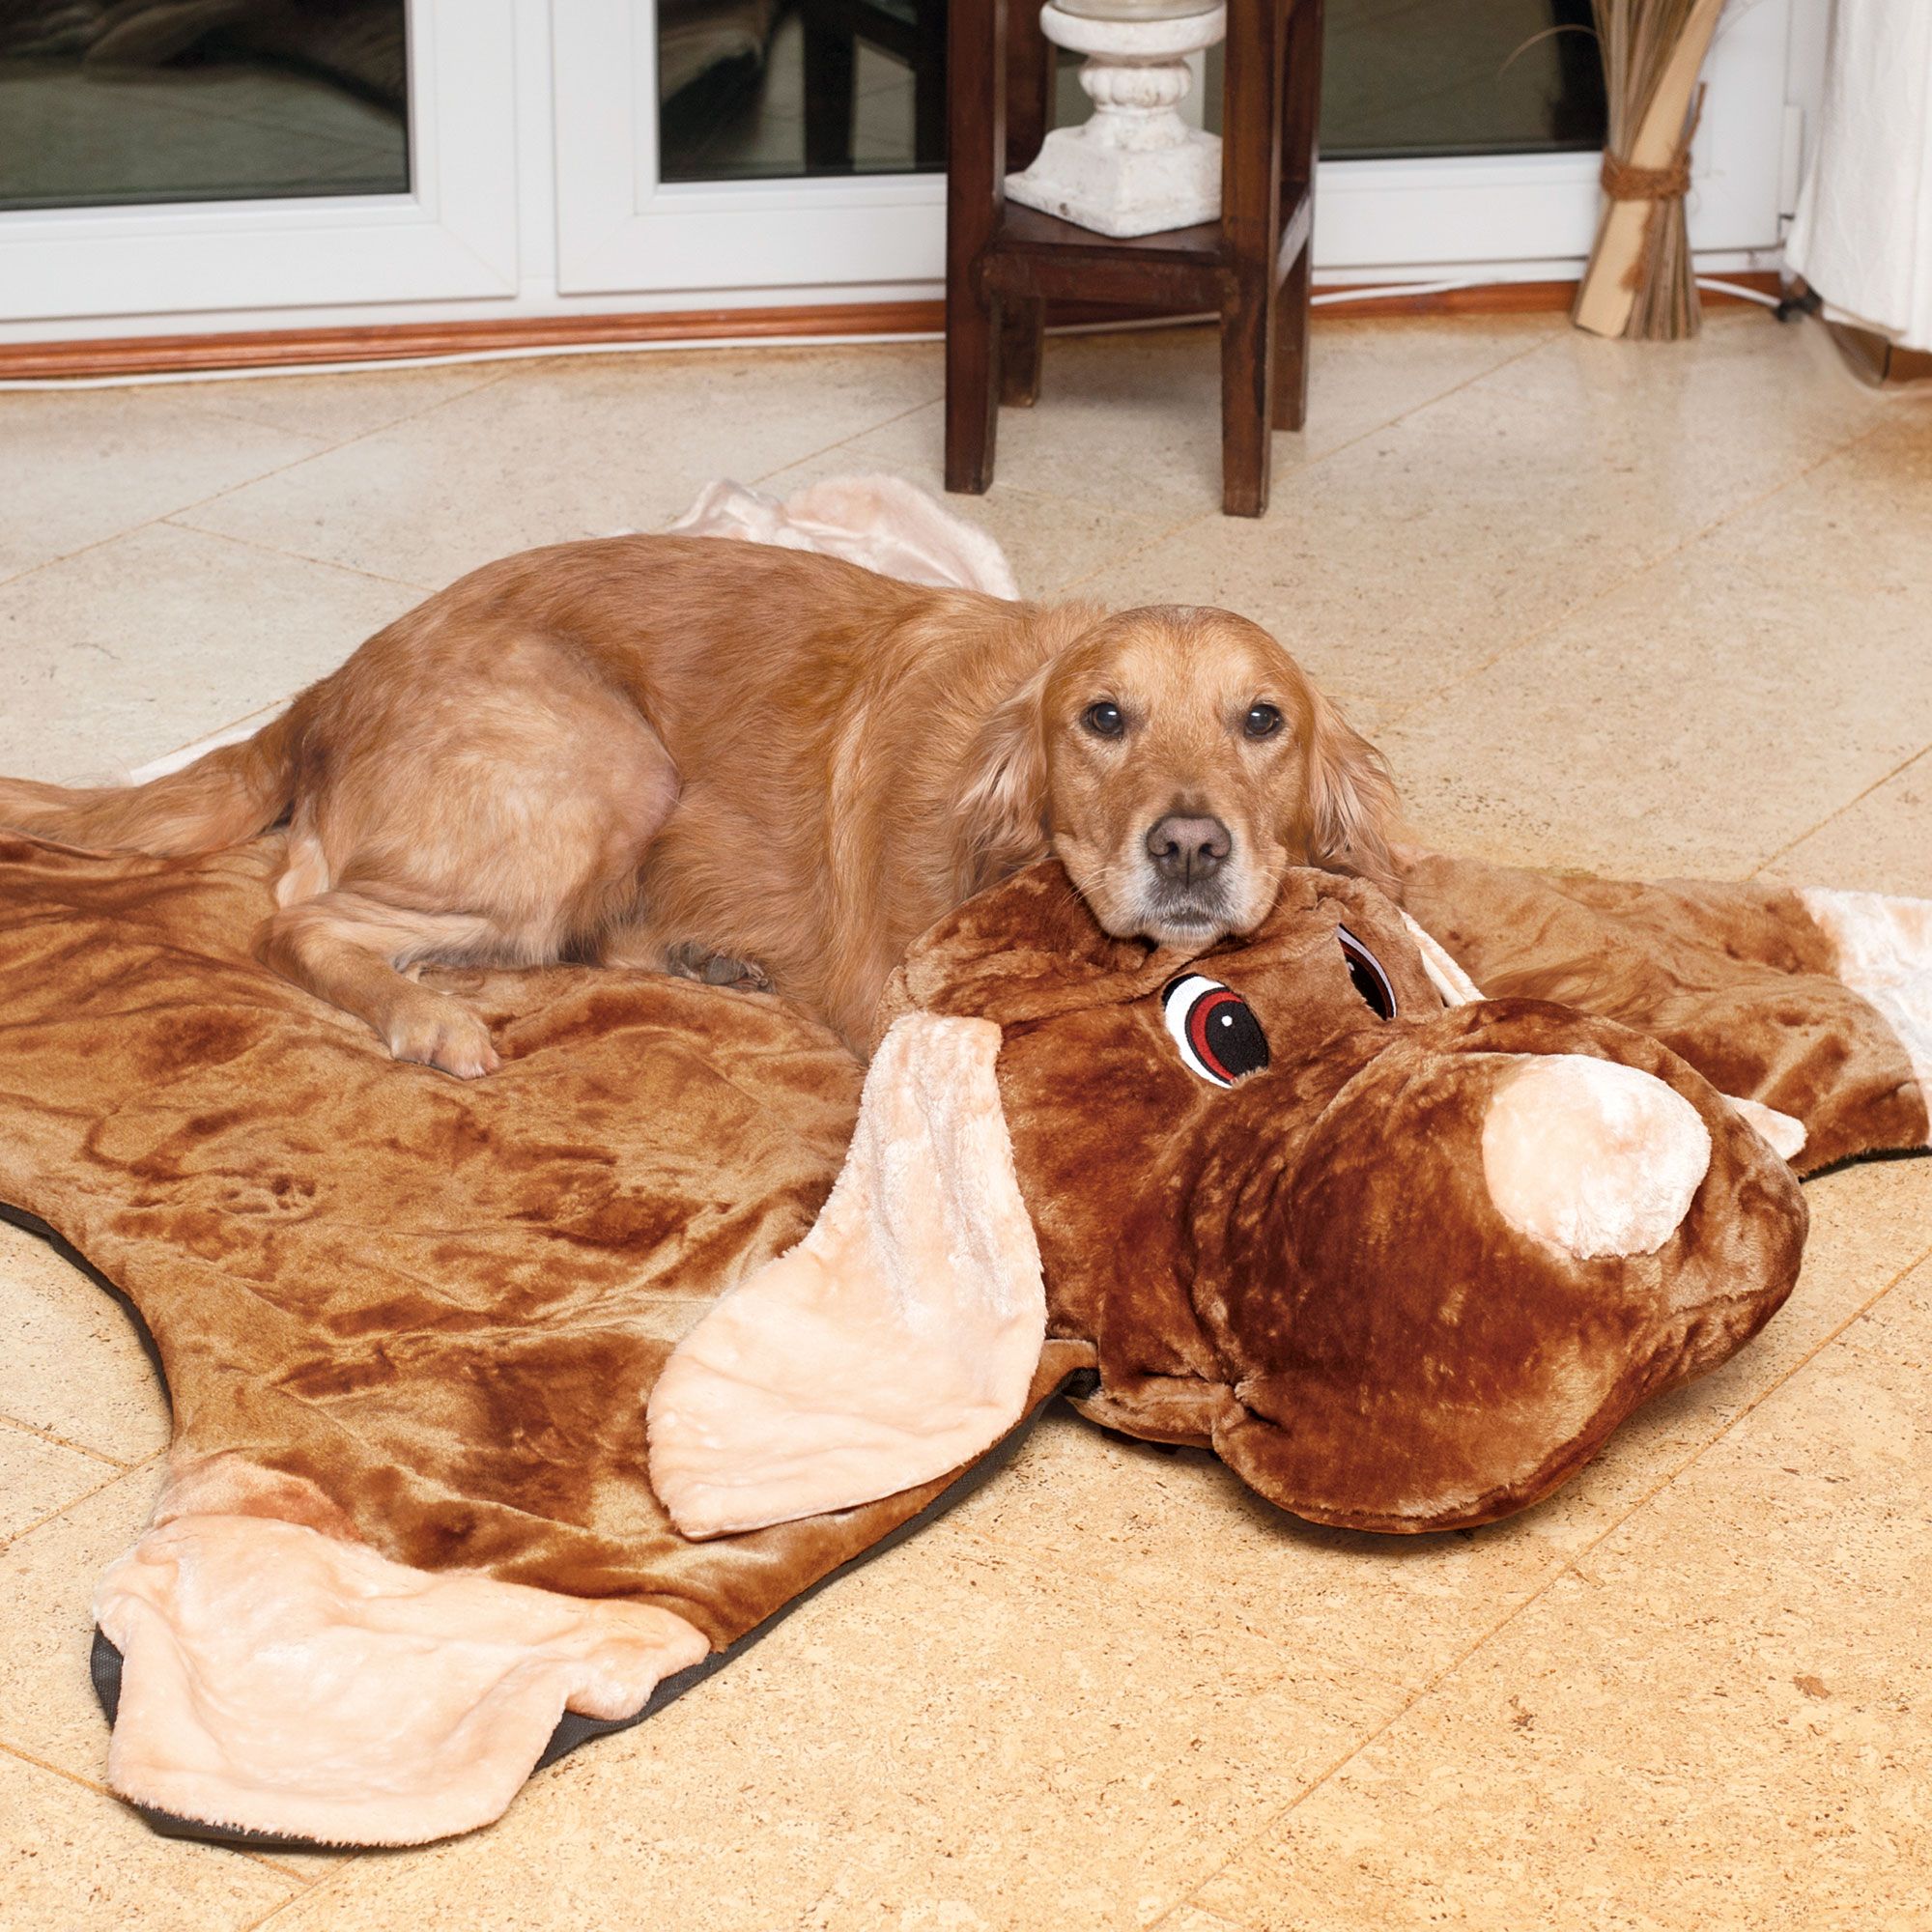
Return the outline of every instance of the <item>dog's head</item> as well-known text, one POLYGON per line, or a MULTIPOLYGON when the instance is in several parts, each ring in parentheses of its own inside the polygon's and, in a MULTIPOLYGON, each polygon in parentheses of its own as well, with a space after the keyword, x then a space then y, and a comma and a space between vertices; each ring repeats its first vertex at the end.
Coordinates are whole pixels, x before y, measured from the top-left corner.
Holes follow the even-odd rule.
POLYGON ((1092 1342, 1099 1382, 1081 1402, 1097 1421, 1137 1435, 1212 1446, 1258 1492, 1306 1518, 1362 1528, 1411 1530, 1485 1522, 1548 1493, 1649 1395, 1724 1360, 1777 1308, 1796 1277, 1805 1212, 1793 1174, 1735 1106, 1660 1042, 1550 1002, 1481 999, 1374 887, 1309 869, 1289 871, 1276 903, 1246 941, 1159 949, 1104 935, 1056 865, 1040 865, 959 908, 910 950, 886 1003, 898 1015, 872 1065, 847 1167, 810 1236, 716 1309, 680 1347, 651 1396, 651 1479, 681 1529, 706 1535, 844 1506, 938 1477, 985 1446, 1020 1413, 1044 1334, 1092 1342))
POLYGON ((966 883, 977 888, 1006 867, 1000 860, 1034 855, 1042 832, 1107 933, 1187 946, 1252 931, 1269 910, 1288 867, 1306 864, 1385 882, 1394 791, 1378 754, 1346 723, 1276 640, 1253 622, 1218 609, 1175 606, 1141 608, 1102 618, 1056 655, 989 720, 975 752, 962 823, 972 854, 966 883))

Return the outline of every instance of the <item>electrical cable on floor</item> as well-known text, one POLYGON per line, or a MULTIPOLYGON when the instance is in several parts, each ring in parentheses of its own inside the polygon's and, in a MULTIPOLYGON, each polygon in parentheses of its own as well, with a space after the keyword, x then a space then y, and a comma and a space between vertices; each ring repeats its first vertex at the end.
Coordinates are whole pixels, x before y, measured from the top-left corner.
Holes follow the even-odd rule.
MULTIPOLYGON (((750 348, 824 348, 944 340, 941 330, 888 334, 787 335, 552 345, 318 363, 268 364, 244 368, 139 373, 108 376, 0 379, 0 393, 125 388, 179 384, 244 381, 378 370, 412 370, 596 355, 718 351, 750 348)), ((1310 298, 1311 308, 1439 295, 1498 284, 1482 277, 1316 291, 1310 298)), ((1055 326, 1046 332, 1055 336, 1124 333, 1186 326, 1216 320, 1213 311, 1055 326)), ((1699 287, 1776 309, 1778 297, 1715 277, 1697 277, 1699 287)))
POLYGON ((1424 283, 1398 284, 1367 288, 1344 288, 1312 294, 1309 306, 1316 308, 1343 302, 1369 301, 1443 294, 1473 288, 1498 285, 1487 279, 1452 279, 1424 283))
POLYGON ((1725 295, 1776 310, 1782 305, 1782 297, 1738 283, 1716 277, 1697 276, 1695 280, 1698 289, 1725 295))

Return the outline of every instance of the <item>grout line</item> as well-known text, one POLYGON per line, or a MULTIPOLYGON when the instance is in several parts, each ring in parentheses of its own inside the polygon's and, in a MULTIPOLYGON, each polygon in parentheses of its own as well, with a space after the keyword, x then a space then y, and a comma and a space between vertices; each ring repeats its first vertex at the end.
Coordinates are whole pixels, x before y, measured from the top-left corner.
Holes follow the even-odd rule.
MULTIPOLYGON (((1296 489, 1301 481, 1338 455, 1394 428, 1425 411, 1544 349, 1562 332, 1553 328, 1538 334, 1508 355, 1411 406, 1362 429, 1359 433, 1307 459, 1291 476, 1276 479, 1283 496, 1296 489)), ((1055 597, 1066 596, 1103 573, 1138 557, 1170 539, 1206 524, 1226 520, 1217 509, 1211 508, 1188 515, 1162 533, 1129 549, 1054 589, 1055 597)), ((1035 492, 1060 501, 1074 502, 1084 500, 1058 497, 1053 492, 1035 492)), ((1268 516, 1249 521, 1264 529, 1268 516)), ((1271 490, 1270 516, 1278 499, 1271 490)))
POLYGON ((1175 1932, 1179 1924, 1179 1914, 1191 1910, 1208 1919, 1217 1927, 1226 1927, 1228 1932, 1261 1932, 1261 1928, 1244 1918, 1238 1920, 1229 1917, 1218 1909, 1203 1906, 1191 1894, 1176 1901, 1160 1913, 1159 1917, 1142 1926, 1139 1932, 1175 1932))
POLYGON ((483 393, 505 383, 524 368, 542 364, 505 364, 501 375, 453 395, 437 398, 418 411, 329 442, 304 456, 222 488, 189 503, 178 505, 153 521, 169 521, 185 516, 187 512, 205 507, 317 459, 339 452, 483 393))
POLYGON ((1628 572, 1594 592, 1581 596, 1520 638, 1424 693, 1414 701, 1437 700, 1478 677, 1506 659, 1548 639, 1567 623, 1681 557, 1726 526, 1804 481, 1819 469, 1855 450, 1884 426, 1875 422, 1768 488, 1693 529, 1669 546, 1635 563, 1628 572))
POLYGON ((1551 1573, 1386 1719, 1359 1740, 1237 1844, 1228 1858, 1171 1909, 1198 1902, 1201 1890, 1272 1833, 1302 1803, 1382 1738, 1421 1703, 1435 1694, 1503 1629, 1542 1601, 1565 1576, 1574 1576, 1600 1588, 1604 1586, 1578 1567, 1731 1434, 1747 1418, 1788 1384, 1906 1278, 1932 1258, 1931 1244, 1890 1275, 1882 1287, 1820 1339, 1787 1370, 1742 1406, 1714 1434, 1585 1543, 1566 1553, 1551 1573))
MULTIPOLYGON (((163 524, 203 536, 224 534, 177 520, 237 493, 381 434, 492 388, 524 369, 543 366, 539 363, 506 364, 501 375, 453 395, 437 399, 420 410, 334 441, 312 438, 317 446, 293 459, 248 475, 207 496, 170 507, 0 579, 0 588, 10 587, 40 572, 72 560, 125 538, 163 524)), ((327 563, 327 567, 353 571, 355 567, 336 564, 299 553, 258 544, 254 547, 311 563, 327 563)), ((223 421, 233 422, 241 419, 224 415, 223 421)), ((285 435, 299 436, 301 432, 282 431, 285 435)), ((409 588, 421 590, 422 586, 408 583, 409 588)), ((388 583, 403 580, 378 579, 388 583)))
POLYGON ((1770 866, 1854 808, 1864 799, 1932 753, 1931 745, 1910 754, 1897 765, 1882 775, 1843 804, 1834 809, 1816 823, 1775 850, 1746 876, 1754 879, 1770 866))
POLYGON ((11 1428, 50 1444, 108 1464, 124 1474, 133 1469, 137 1464, 60 1435, 55 1432, 28 1422, 8 1412, 0 1411, 0 1427, 11 1428))
MULTIPOLYGON (((327 447, 338 448, 366 435, 379 434, 413 420, 439 407, 492 386, 512 373, 543 367, 543 360, 535 358, 511 363, 445 365, 456 370, 474 369, 484 378, 449 395, 426 399, 397 415, 360 431, 327 447)), ((226 421, 244 422, 257 427, 280 428, 281 424, 225 402, 230 389, 242 394, 253 393, 257 384, 229 383, 185 384, 166 385, 169 395, 226 421)), ((261 380, 265 383, 283 381, 328 382, 338 371, 315 372, 293 368, 261 380)), ((371 372, 382 372, 384 363, 362 365, 371 372)))
POLYGON ((0 589, 5 589, 23 582, 37 573, 59 565, 148 526, 160 519, 152 518, 126 526, 83 544, 71 551, 38 560, 19 569, 0 575, 0 589))
POLYGON ((251 1851, 247 1854, 271 1869, 298 1882, 304 1893, 313 1889, 344 1866, 359 1859, 363 1848, 317 1844, 312 1849, 318 1854, 331 1858, 335 1862, 310 1872, 292 1862, 284 1862, 285 1856, 272 1851, 251 1851))
POLYGON ((31 1766, 71 1782, 118 1804, 122 1802, 105 1783, 67 1769, 0 1738, 0 1751, 31 1766))
MULTIPOLYGON (((1292 477, 1282 479, 1283 488, 1292 490, 1299 478, 1342 452, 1540 351, 1564 332, 1559 327, 1539 331, 1503 356, 1394 415, 1367 426, 1359 433, 1308 459, 1292 477)), ((1042 600, 1067 598, 1101 574, 1130 561, 1189 529, 1218 519, 1220 512, 1212 507, 1187 512, 1106 557, 1085 573, 1037 593, 1042 600)), ((754 488, 798 466, 818 459, 918 412, 943 403, 944 395, 922 402, 752 479, 754 488)), ((1011 490, 1049 502, 1110 511, 1112 505, 1024 483, 1009 483, 1011 490)), ((1176 327, 1197 327, 1205 332, 1208 326, 1182 324, 1176 327)), ((1037 594, 1023 586, 1028 596, 1037 594)))
MULTIPOLYGON (((292 700, 290 696, 270 700, 234 719, 217 724, 212 730, 165 749, 133 770, 137 773, 191 753, 197 757, 202 753, 199 748, 215 749, 210 741, 259 719, 264 724, 287 708, 292 700)), ((138 777, 131 781, 142 782, 138 777)))
MULTIPOLYGON (((6 1741, 0 1739, 0 1752, 103 1798, 118 1809, 130 1811, 134 1808, 106 1783, 49 1761, 6 1741)), ((230 1851, 295 1883, 300 1889, 288 1899, 276 1902, 275 1911, 312 1889, 313 1882, 275 1863, 267 1857, 244 1846, 210 1847, 230 1851)))
POLYGON ((756 488, 793 469, 840 449, 863 437, 874 434, 924 410, 944 404, 943 392, 937 396, 930 396, 799 456, 791 458, 753 477, 749 487, 756 488))
POLYGON ((69 1498, 56 1508, 48 1511, 0 1542, 0 1554, 5 1552, 50 1522, 97 1496, 130 1475, 148 1468, 166 1455, 167 1451, 160 1451, 139 1463, 123 1466, 115 1465, 113 1474, 95 1486, 69 1498))
MULTIPOLYGON (((248 477, 214 496, 181 504, 131 524, 0 580, 0 588, 9 588, 41 572, 52 570, 121 540, 168 523, 186 511, 213 501, 220 497, 285 471, 329 451, 320 448, 299 458, 248 477)), ((201 537, 216 534, 188 524, 174 526, 201 537)))
POLYGON ((376 572, 361 566, 286 549, 256 538, 179 521, 180 512, 172 512, 156 522, 194 536, 231 544, 261 554, 278 556, 404 589, 419 599, 435 594, 435 586, 376 572))
MULTIPOLYGON (((1065 600, 1076 596, 1082 587, 1103 574, 1130 563, 1169 541, 1196 528, 1217 515, 1212 510, 1183 515, 1180 520, 1134 540, 1083 574, 1056 585, 1046 596, 1054 600, 1065 600)), ((1048 497, 1052 502, 1070 503, 1078 499, 1048 497)))
MULTIPOLYGON (((359 1856, 353 1855, 345 1859, 340 1864, 303 1885, 287 1898, 278 1902, 259 1918, 239 1928, 237 1932, 258 1932, 293 1905, 310 1899, 338 1881, 349 1870, 359 1862, 359 1856)), ((277 1866, 270 1866, 281 1875, 290 1877, 277 1866)))
MULTIPOLYGON (((331 453, 419 419, 500 384, 515 376, 546 367, 548 358, 530 358, 512 362, 466 365, 485 371, 484 379, 452 393, 430 398, 395 416, 331 440, 326 433, 317 439, 325 444, 315 455, 331 453)), ((263 418, 224 408, 214 399, 224 392, 223 384, 177 384, 169 392, 228 420, 247 421, 258 426, 280 427, 272 424, 263 425, 263 418)), ((327 381, 330 375, 344 372, 311 372, 293 368, 266 381, 327 381)), ((359 365, 371 373, 382 373, 384 364, 359 365)), ((239 483, 215 494, 219 496, 247 485, 239 483)), ((301 431, 284 431, 288 434, 309 434, 301 431)))

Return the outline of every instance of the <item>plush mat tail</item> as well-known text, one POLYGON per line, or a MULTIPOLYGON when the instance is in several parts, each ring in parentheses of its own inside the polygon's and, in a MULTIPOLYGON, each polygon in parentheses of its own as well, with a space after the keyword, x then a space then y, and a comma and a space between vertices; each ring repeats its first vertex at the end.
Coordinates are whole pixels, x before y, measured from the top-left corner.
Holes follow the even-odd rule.
POLYGON ((127 851, 169 858, 216 851, 247 839, 275 823, 293 801, 298 753, 309 707, 300 700, 249 740, 213 750, 182 770, 137 785, 84 788, 0 777, 0 826, 95 851, 127 851))
POLYGON ((1399 855, 1403 907, 1487 998, 1547 1000, 1605 1017, 1662 1040, 1735 1102, 1749 1102, 1804 1128, 1801 1142, 1776 1118, 1752 1121, 1802 1174, 1868 1152, 1925 1148, 1932 1139, 1932 900, 1751 882, 1634 882, 1541 873, 1413 850, 1399 855))
POLYGON ((1932 1116, 1932 900, 1806 887, 1796 895, 1835 949, 1837 977, 1877 1009, 1890 1025, 1911 1065, 1922 1098, 1932 1116))

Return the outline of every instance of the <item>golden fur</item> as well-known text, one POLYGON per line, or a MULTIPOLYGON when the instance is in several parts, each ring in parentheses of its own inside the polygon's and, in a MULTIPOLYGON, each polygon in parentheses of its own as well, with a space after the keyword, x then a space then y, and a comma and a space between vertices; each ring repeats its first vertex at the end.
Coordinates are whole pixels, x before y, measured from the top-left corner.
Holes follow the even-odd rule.
POLYGON ((535 551, 480 569, 382 631, 255 738, 144 786, 88 791, 0 780, 0 823, 89 847, 185 855, 236 843, 289 816, 290 856, 259 951, 282 974, 369 1023, 397 1055, 472 1076, 497 1064, 482 1020, 412 976, 422 962, 593 959, 766 981, 865 1046, 884 980, 915 937, 982 885, 1055 852, 1110 933, 1168 940, 1254 929, 1287 867, 1305 862, 1387 877, 1384 826, 1394 799, 1381 763, 1264 630, 1225 611, 1167 606, 1110 615, 1090 605, 1048 607, 905 584, 826 556, 716 540, 630 536, 535 551), (1222 825, 1229 850, 1210 880, 1161 881, 1148 838, 1167 814, 1222 825), (1117 707, 1119 733, 1100 737, 1090 722, 1099 702, 1117 707), (1280 727, 1250 735, 1256 705, 1277 710, 1280 727))

